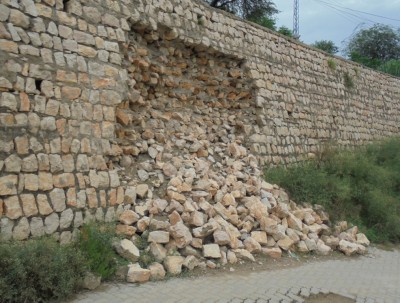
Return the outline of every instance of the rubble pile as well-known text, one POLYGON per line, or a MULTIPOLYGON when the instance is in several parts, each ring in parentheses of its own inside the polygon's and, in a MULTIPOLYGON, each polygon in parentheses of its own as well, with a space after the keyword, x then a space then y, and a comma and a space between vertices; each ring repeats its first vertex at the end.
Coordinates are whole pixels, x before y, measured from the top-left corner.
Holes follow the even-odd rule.
MULTIPOLYGON (((244 147, 236 143, 227 143, 226 148, 227 155, 221 163, 195 155, 191 157, 173 157, 168 161, 156 161, 152 164, 160 167, 155 175, 163 178, 167 184, 165 189, 161 186, 152 190, 148 183, 127 186, 125 197, 126 208, 120 215, 117 231, 127 237, 116 245, 117 252, 133 263, 129 266, 127 282, 143 282, 151 279, 162 279, 166 272, 174 275, 179 273, 185 268, 192 271, 195 267, 212 268, 235 263, 239 260, 255 261, 257 254, 264 254, 274 258, 280 258, 283 252, 296 251, 303 253, 312 252, 323 255, 329 254, 332 250, 339 250, 348 255, 365 253, 369 242, 365 235, 358 232, 357 227, 348 227, 346 222, 341 222, 331 229, 328 215, 319 205, 298 205, 289 199, 288 195, 283 189, 262 180, 253 155, 247 153, 244 147), (155 262, 143 269, 138 262, 141 254, 150 254, 155 262), (148 242, 148 247, 142 252, 133 244, 140 237, 148 242), (163 191, 165 196, 158 196, 163 191)), ((204 146, 195 141, 191 145, 204 146)), ((141 174, 138 170, 139 181, 141 174)))

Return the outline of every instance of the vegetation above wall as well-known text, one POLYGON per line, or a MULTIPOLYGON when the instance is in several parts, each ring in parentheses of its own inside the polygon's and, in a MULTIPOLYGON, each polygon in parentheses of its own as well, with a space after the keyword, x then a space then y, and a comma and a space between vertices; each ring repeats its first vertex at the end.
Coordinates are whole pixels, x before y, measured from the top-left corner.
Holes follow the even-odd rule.
POLYGON ((369 28, 359 29, 348 42, 345 51, 345 53, 351 60, 372 68, 388 73, 395 76, 400 76, 400 29, 395 29, 389 26, 381 24, 377 24, 369 28))

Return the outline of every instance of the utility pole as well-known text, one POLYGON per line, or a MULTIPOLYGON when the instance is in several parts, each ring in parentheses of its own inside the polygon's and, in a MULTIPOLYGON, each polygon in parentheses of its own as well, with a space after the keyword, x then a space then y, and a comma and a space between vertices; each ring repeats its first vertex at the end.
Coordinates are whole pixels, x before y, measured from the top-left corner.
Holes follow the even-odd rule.
POLYGON ((299 31, 299 0, 294 0, 294 4, 293 21, 293 35, 295 39, 299 39, 300 36, 299 31))

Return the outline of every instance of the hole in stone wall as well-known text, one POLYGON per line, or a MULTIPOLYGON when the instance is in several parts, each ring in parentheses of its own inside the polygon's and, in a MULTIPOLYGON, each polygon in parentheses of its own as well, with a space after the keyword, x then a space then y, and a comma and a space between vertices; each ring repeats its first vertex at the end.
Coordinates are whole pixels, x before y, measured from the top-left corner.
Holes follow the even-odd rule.
POLYGON ((290 118, 291 116, 292 118, 293 114, 291 110, 287 110, 287 113, 290 118))
POLYGON ((43 81, 44 80, 38 79, 36 79, 35 82, 35 86, 37 90, 41 91, 41 85, 43 81))
POLYGON ((67 9, 67 4, 68 4, 70 0, 63 0, 63 11, 66 11, 67 9))

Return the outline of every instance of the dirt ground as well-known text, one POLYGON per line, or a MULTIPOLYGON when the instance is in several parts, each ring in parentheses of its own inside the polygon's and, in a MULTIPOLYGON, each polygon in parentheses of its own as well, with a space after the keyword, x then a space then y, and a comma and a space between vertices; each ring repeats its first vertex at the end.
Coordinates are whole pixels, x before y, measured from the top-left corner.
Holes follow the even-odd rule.
POLYGON ((320 262, 328 260, 351 260, 355 258, 359 258, 360 256, 345 257, 341 252, 333 252, 326 256, 322 256, 311 253, 307 254, 300 254, 294 253, 290 256, 288 253, 284 252, 281 259, 273 259, 264 255, 255 255, 256 262, 244 261, 240 261, 236 264, 232 265, 230 264, 214 269, 205 269, 196 268, 195 270, 188 272, 183 272, 181 276, 185 278, 204 276, 212 275, 211 276, 231 274, 234 275, 243 275, 250 274, 253 272, 268 270, 274 270, 290 268, 294 268, 303 264, 314 262, 320 262))
POLYGON ((317 294, 319 295, 312 296, 305 300, 305 303, 352 303, 357 302, 351 299, 347 298, 346 298, 342 296, 334 294, 317 294))

